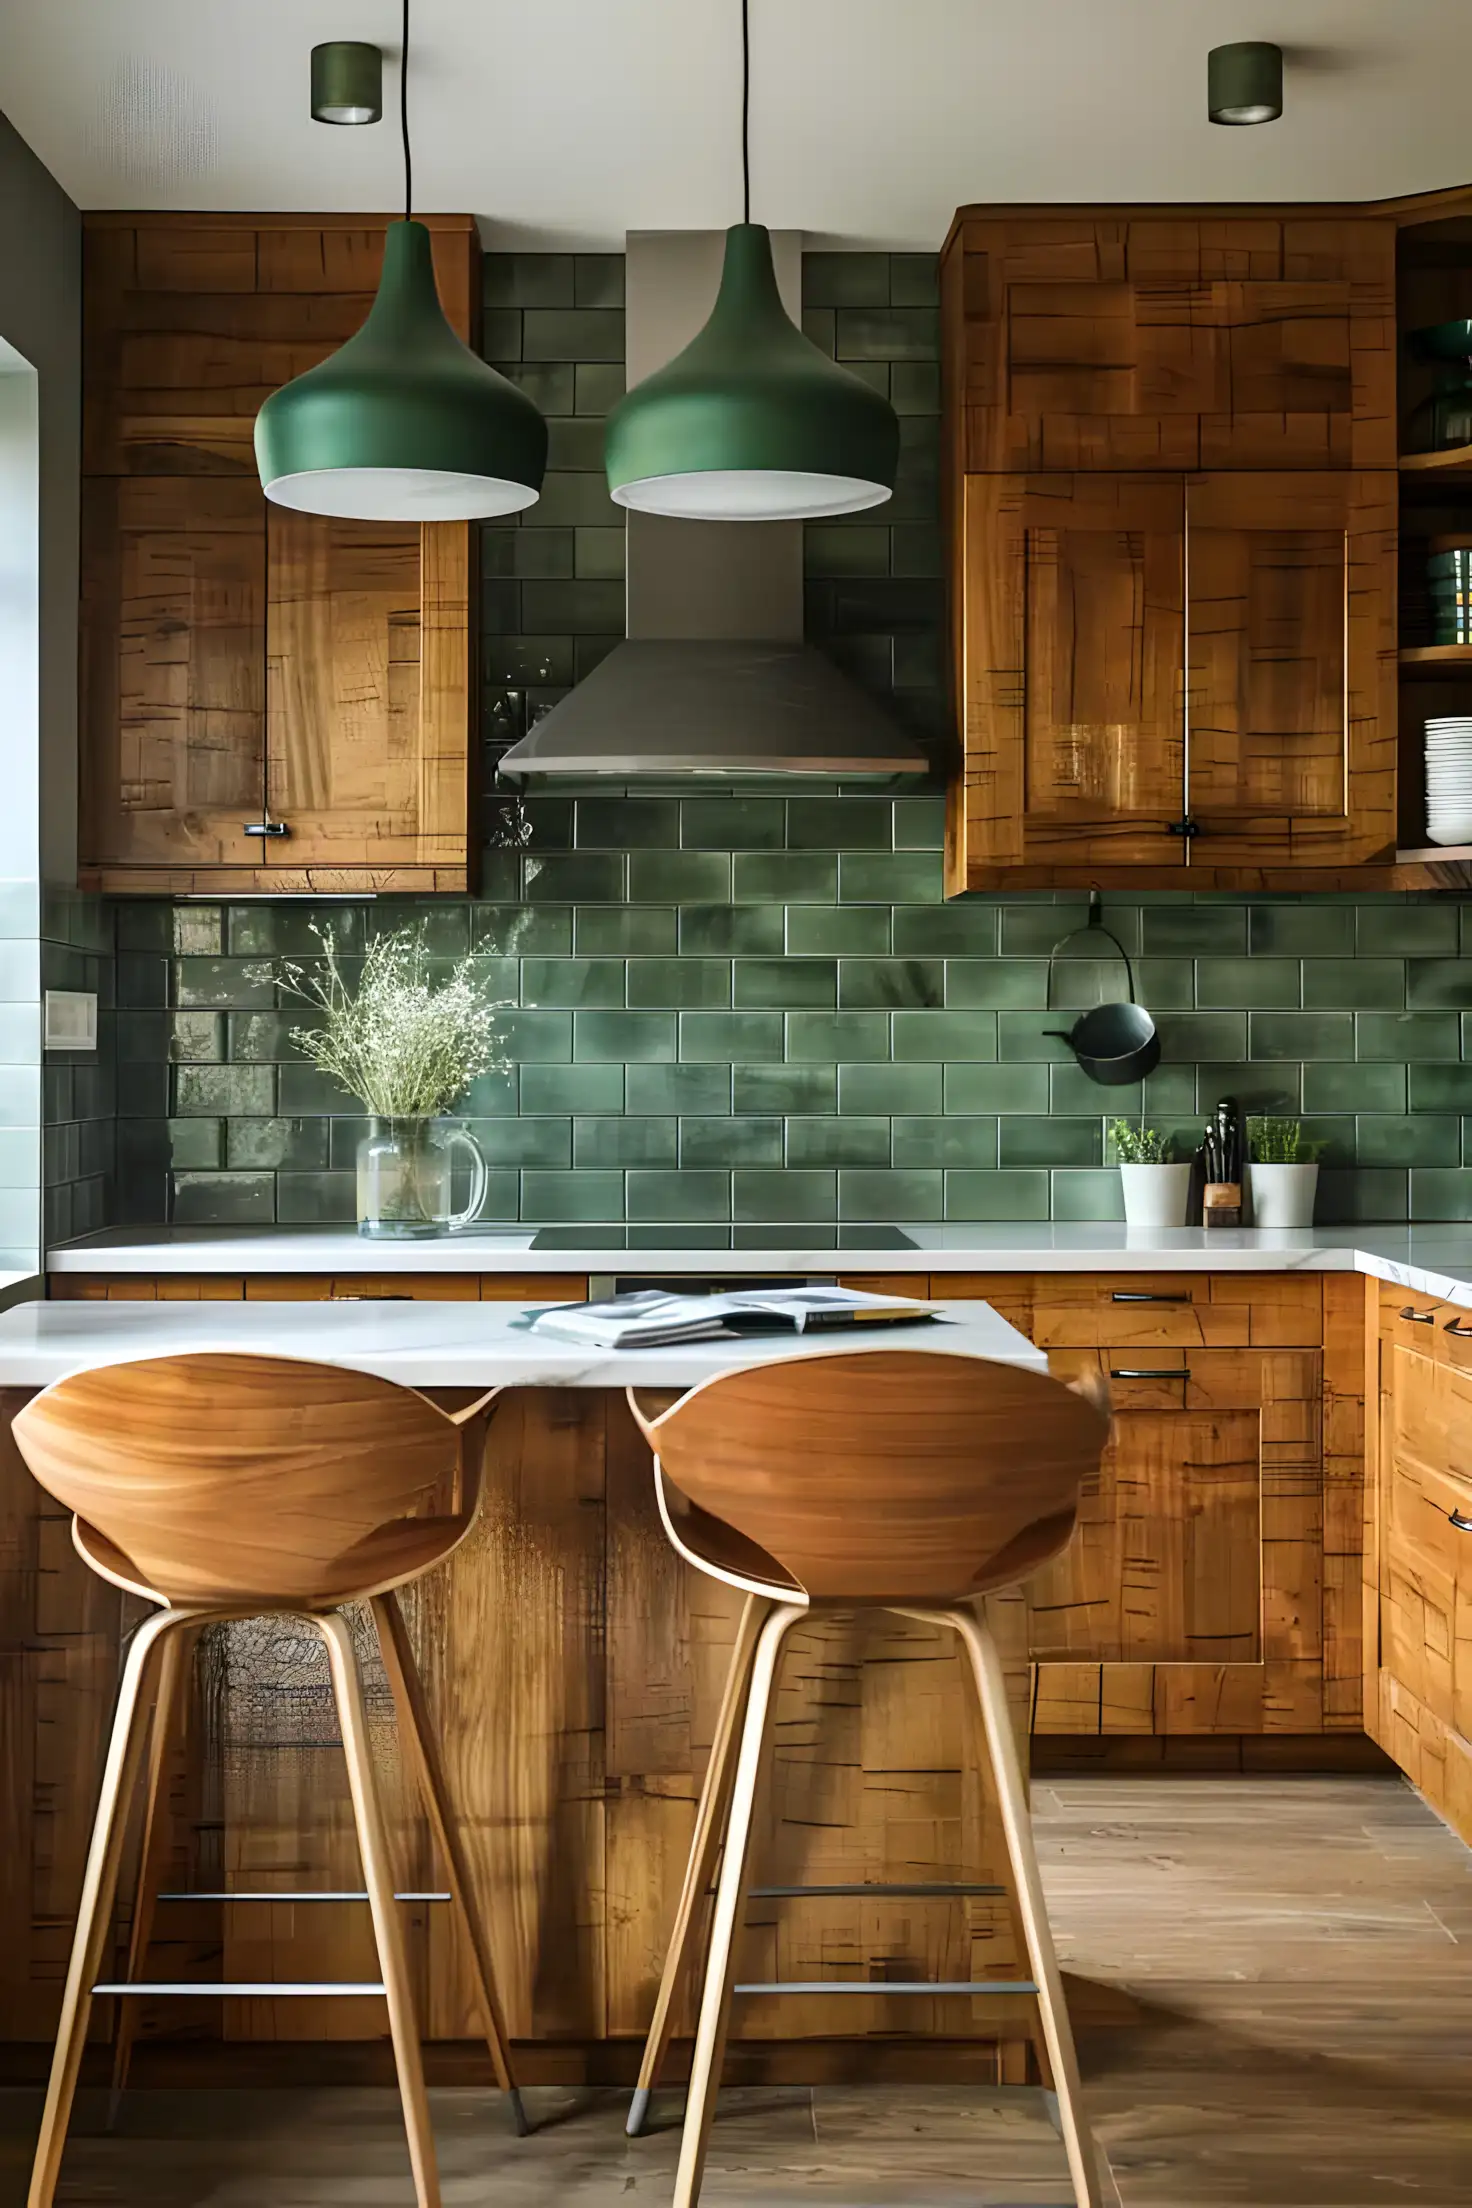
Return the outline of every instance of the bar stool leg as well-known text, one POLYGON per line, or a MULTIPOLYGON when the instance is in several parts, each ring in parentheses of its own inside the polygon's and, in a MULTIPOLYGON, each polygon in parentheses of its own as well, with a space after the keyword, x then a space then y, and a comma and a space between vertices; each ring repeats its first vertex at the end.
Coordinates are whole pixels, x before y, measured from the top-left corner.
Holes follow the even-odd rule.
POLYGON ((392 2040, 418 2208, 441 2208, 435 2148, 424 2082, 419 2031, 410 1986, 385 1831, 372 1765, 355 1652, 349 1625, 339 1612, 312 1613, 312 1621, 326 1645, 342 1736, 364 1876, 387 2001, 392 2040))
POLYGON ((141 1705, 160 1639, 180 1629, 180 1614, 160 1610, 147 1618, 137 1628, 123 1671, 82 1886, 51 2071, 31 2177, 27 2208, 50 2208, 56 2188, 92 2004, 92 1987, 97 1979, 109 1927, 127 1821, 127 1805, 136 1784, 146 1741, 141 1705))
POLYGON ((510 2042, 484 1927, 472 1903, 469 1869, 458 1827, 453 1817, 437 1743, 403 1614, 394 1592, 372 1597, 371 1605, 386 1671, 399 1719, 401 1740, 413 1763, 431 1834, 445 1868, 454 1908, 469 1957, 486 2040, 498 2086, 507 2096, 518 2136, 526 2136, 529 2128, 511 2065, 510 2042))
POLYGON ((976 1686, 1033 1977, 1058 2106, 1059 2121, 1078 2208, 1101 2208, 1094 2146, 1085 2114, 1072 2030, 1048 1920, 1001 1662, 989 1625, 965 1608, 924 1614, 954 1626, 967 1649, 976 1686))
POLYGON ((732 1956, 735 1936, 744 1912, 748 1852, 769 1707, 782 1643, 793 1625, 809 1613, 805 1605, 776 1606, 761 1629, 755 1654, 713 1918, 699 2019, 696 2035, 672 2208, 693 2208, 699 2197, 709 2135, 720 2081, 729 2018, 732 1956))
MULTIPOLYGON (((168 1849, 171 1822, 162 1794, 175 1725, 189 1680, 191 1662, 201 1627, 184 1625, 163 1638, 157 1656, 158 1681, 144 1784, 144 1809, 128 1953, 122 1978, 130 1983, 143 1976, 168 1849)), ((114 2126, 128 2078, 139 2013, 137 2001, 120 2000, 114 2042, 108 2128, 114 2126)))
POLYGON ((693 1952, 693 1934, 717 1859, 735 1761, 735 1754, 759 1633, 772 1605, 765 1598, 748 1594, 742 1610, 699 1801, 691 1847, 637 2083, 625 2125, 628 2137, 641 2134, 672 2032, 675 1998, 693 1952))

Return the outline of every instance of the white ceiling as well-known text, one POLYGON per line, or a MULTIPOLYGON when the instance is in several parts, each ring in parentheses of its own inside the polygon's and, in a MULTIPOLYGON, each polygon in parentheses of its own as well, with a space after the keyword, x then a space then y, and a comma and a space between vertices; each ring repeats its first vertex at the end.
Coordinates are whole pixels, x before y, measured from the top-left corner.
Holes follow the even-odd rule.
MULTIPOLYGON (((1472 4, 1467 0, 753 0, 753 217, 841 244, 921 248, 938 244, 956 205, 971 200, 1362 198, 1472 181, 1472 4), (1214 129, 1204 115, 1207 47, 1242 36, 1275 39, 1289 55, 1284 119, 1256 130, 1214 129)), ((739 0, 414 0, 411 87, 417 204, 481 216, 489 243, 613 247, 629 228, 717 226, 739 217, 739 0)), ((356 131, 313 125, 307 111, 307 51, 319 39, 356 36, 397 52, 400 0, 0 0, 0 106, 81 206, 347 210, 392 207, 401 190, 396 118, 356 131)))

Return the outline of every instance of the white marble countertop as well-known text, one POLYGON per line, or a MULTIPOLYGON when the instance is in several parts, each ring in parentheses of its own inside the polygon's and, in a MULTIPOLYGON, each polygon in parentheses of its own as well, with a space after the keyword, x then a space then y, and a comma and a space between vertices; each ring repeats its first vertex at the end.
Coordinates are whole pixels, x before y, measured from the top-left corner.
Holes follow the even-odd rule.
POLYGON ((34 1389, 96 1365, 196 1351, 254 1352, 343 1365, 418 1387, 504 1386, 685 1388, 724 1372, 773 1361, 882 1348, 978 1356, 1044 1370, 1046 1357, 984 1302, 943 1303, 937 1323, 904 1328, 706 1341, 638 1351, 604 1352, 525 1331, 527 1314, 543 1306, 508 1303, 140 1303, 34 1302, 0 1313, 0 1385, 34 1389))
POLYGON ((903 1225, 909 1246, 811 1246, 696 1249, 622 1249, 597 1242, 534 1249, 535 1229, 483 1228, 437 1239, 399 1243, 371 1241, 346 1228, 315 1229, 145 1228, 112 1230, 61 1246, 48 1257, 50 1273, 126 1275, 453 1274, 726 1275, 928 1274, 996 1271, 1358 1271, 1458 1303, 1472 1306, 1472 1223, 1286 1230, 1133 1229, 1120 1225, 903 1225))

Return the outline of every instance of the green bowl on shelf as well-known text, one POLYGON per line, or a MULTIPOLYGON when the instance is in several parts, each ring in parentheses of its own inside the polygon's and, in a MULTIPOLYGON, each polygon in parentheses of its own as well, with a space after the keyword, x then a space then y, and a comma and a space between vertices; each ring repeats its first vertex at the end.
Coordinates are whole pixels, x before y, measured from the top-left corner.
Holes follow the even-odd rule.
POLYGON ((1411 334, 1411 342, 1416 351, 1426 358, 1465 362, 1472 361, 1472 318, 1463 318, 1415 330, 1411 334))

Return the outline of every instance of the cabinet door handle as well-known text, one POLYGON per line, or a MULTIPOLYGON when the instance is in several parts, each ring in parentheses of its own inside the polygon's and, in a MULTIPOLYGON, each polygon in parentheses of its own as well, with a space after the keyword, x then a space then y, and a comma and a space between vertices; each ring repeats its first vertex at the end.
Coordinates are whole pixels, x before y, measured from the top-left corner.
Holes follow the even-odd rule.
POLYGON ((1189 1304, 1192 1299, 1189 1293, 1164 1293, 1137 1291, 1113 1291, 1110 1300, 1117 1304, 1156 1303, 1189 1304))
POLYGON ((248 837, 261 838, 276 838, 289 836, 289 825, 281 821, 264 820, 260 822, 243 824, 242 833, 248 837))
POLYGON ((1448 1514, 1448 1521, 1457 1530, 1461 1532, 1472 1533, 1472 1520, 1465 1516, 1457 1509, 1453 1508, 1448 1514))
POLYGON ((1445 1322, 1443 1330, 1457 1338, 1472 1338, 1472 1325, 1464 1325, 1454 1317, 1445 1322))
POLYGON ((1400 1315, 1401 1319, 1409 1322, 1430 1325, 1435 1325, 1435 1315, 1434 1310, 1418 1311, 1408 1306, 1402 1308, 1400 1315))
POLYGON ((1120 1380, 1167 1380, 1189 1382, 1191 1378, 1191 1369, 1187 1368, 1110 1368, 1110 1378, 1120 1380))

